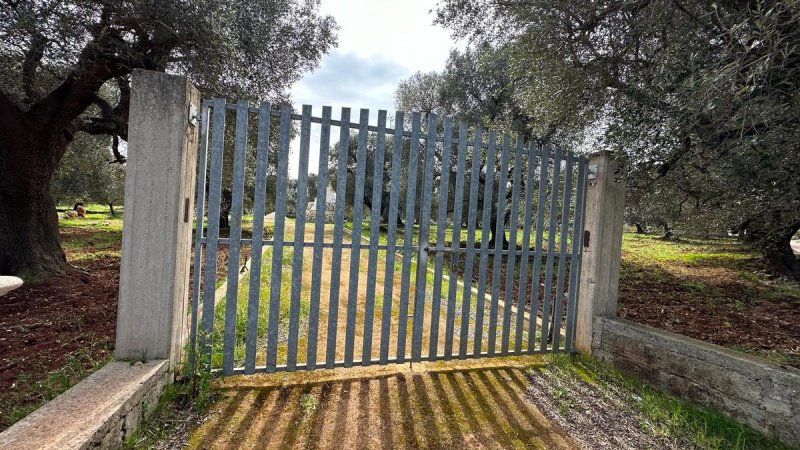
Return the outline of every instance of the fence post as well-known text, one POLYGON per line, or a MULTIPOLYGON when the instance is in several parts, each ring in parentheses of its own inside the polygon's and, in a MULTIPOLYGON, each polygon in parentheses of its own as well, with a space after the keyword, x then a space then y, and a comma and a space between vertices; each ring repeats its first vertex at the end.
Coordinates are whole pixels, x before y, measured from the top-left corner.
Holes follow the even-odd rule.
POLYGON ((624 217, 625 183, 615 180, 618 166, 611 152, 604 151, 590 157, 588 166, 589 172, 589 182, 587 190, 584 230, 584 245, 580 278, 575 344, 577 350, 585 354, 591 354, 592 347, 593 322, 595 317, 616 315, 617 298, 620 266, 622 236, 624 217))
POLYGON ((169 359, 171 368, 181 360, 186 333, 192 230, 192 207, 195 188, 198 138, 197 113, 200 102, 200 93, 186 78, 152 71, 135 70, 132 76, 125 188, 125 197, 115 357, 119 360, 169 359))

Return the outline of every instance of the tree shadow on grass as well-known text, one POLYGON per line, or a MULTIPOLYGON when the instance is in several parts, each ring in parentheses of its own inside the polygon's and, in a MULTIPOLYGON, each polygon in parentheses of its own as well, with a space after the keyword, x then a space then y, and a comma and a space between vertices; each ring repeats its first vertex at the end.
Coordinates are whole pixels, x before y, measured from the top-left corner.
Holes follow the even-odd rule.
POLYGON ((462 368, 432 367, 424 371, 393 370, 355 369, 318 374, 292 373, 228 379, 219 390, 223 398, 212 407, 203 423, 192 433, 189 448, 230 448, 234 447, 281 448, 296 447, 309 448, 509 448, 513 447, 568 448, 574 445, 560 429, 551 425, 529 400, 525 400, 524 366, 503 365, 495 367, 462 368))

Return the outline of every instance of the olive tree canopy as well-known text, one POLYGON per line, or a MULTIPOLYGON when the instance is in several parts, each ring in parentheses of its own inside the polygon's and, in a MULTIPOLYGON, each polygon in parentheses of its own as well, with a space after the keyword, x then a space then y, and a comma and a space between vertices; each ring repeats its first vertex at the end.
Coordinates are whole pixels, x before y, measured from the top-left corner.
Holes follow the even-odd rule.
POLYGON ((776 270, 800 281, 800 266, 788 243, 800 227, 800 107, 800 2, 772 0, 702 2, 635 0, 615 0, 592 2, 532 0, 510 2, 493 0, 441 0, 436 9, 438 22, 450 28, 454 34, 507 55, 517 100, 540 135, 549 128, 579 143, 594 140, 596 147, 614 150, 626 166, 626 175, 635 198, 648 198, 643 192, 669 192, 676 201, 670 211, 680 211, 683 219, 713 214, 713 223, 744 232, 761 249, 767 262, 776 270))
MULTIPOLYGON (((126 136, 131 70, 139 68, 185 75, 198 85, 205 95, 277 101, 288 99, 287 88, 306 71, 315 68, 321 58, 336 42, 336 25, 332 17, 319 15, 319 0, 135 0, 119 1, 97 0, 5 0, 0 2, 0 179, 0 273, 56 273, 70 270, 58 240, 57 218, 50 189, 54 170, 78 132, 113 135, 113 147, 126 136)), ((124 155, 116 151, 116 158, 122 162, 124 155)))

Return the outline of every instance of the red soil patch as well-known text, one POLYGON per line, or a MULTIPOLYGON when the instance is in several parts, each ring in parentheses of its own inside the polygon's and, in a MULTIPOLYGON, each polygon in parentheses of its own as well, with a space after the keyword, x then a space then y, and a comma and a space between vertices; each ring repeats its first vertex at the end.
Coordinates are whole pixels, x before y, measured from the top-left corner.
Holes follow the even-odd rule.
POLYGON ((719 345, 750 351, 784 364, 800 368, 800 301, 794 297, 772 298, 766 296, 764 290, 735 277, 730 272, 697 266, 693 278, 702 280, 711 286, 711 292, 700 292, 687 286, 665 271, 650 267, 638 267, 623 260, 619 294, 619 316, 633 321, 719 345), (703 276, 706 269, 713 273, 703 276))
POLYGON ((76 360, 87 369, 108 358, 112 352, 115 335, 119 269, 119 259, 114 257, 104 257, 78 263, 83 273, 74 277, 54 277, 40 284, 26 285, 0 298, 0 348, 2 354, 0 364, 0 429, 10 426, 7 416, 12 408, 23 408, 46 400, 41 389, 37 389, 37 383, 47 377, 48 373, 65 367, 71 359, 76 360))

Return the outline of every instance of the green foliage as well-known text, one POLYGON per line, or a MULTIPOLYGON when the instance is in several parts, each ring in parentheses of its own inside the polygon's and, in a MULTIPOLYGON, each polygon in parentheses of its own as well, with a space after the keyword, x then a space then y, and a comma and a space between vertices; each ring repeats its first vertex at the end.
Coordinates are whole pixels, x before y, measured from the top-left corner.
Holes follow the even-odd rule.
POLYGON ((717 449, 780 449, 789 448, 781 443, 731 419, 719 412, 666 394, 641 381, 627 376, 606 363, 587 357, 575 355, 551 355, 546 370, 551 371, 563 386, 554 390, 552 395, 562 413, 575 406, 569 395, 570 385, 581 382, 585 382, 612 396, 621 400, 623 404, 643 415, 645 422, 640 427, 648 432, 666 436, 678 442, 685 441, 698 448, 717 449))
POLYGON ((112 357, 110 353, 104 358, 96 359, 92 353, 95 347, 94 342, 88 347, 69 355, 63 367, 43 374, 38 370, 33 369, 19 374, 16 381, 10 390, 9 400, 0 414, 0 427, 5 428, 20 420, 44 404, 67 390, 75 384, 110 361, 112 357))
POLYGON ((796 108, 800 79, 797 48, 800 44, 800 8, 797 2, 776 0, 748 2, 555 2, 544 0, 508 2, 445 0, 437 7, 437 21, 453 30, 453 34, 471 39, 479 49, 488 46, 507 57, 514 76, 507 87, 514 90, 516 101, 538 130, 552 129, 561 142, 615 150, 626 167, 624 175, 629 183, 629 218, 662 225, 681 225, 688 232, 700 231, 713 235, 741 228, 760 246, 774 268, 800 280, 800 267, 788 251, 788 238, 800 228, 800 109, 796 108))
POLYGON ((115 162, 110 149, 111 138, 83 134, 78 136, 71 146, 71 149, 60 162, 53 180, 52 192, 57 202, 66 204, 71 207, 73 203, 80 201, 85 203, 96 202, 108 207, 121 204, 124 197, 124 179, 125 173, 124 166, 115 162))
POLYGON ((455 116, 456 120, 462 120, 471 125, 479 125, 516 133, 527 138, 534 131, 531 127, 534 123, 520 104, 519 85, 514 77, 512 67, 513 63, 508 54, 489 45, 480 45, 475 48, 468 48, 462 51, 452 49, 443 72, 416 73, 399 84, 395 94, 397 108, 404 111, 420 111, 426 114, 434 111, 439 114, 455 116))
MULTIPOLYGON (((205 410, 197 406, 197 400, 193 401, 192 384, 186 381, 177 381, 166 386, 155 407, 134 432, 128 434, 120 446, 121 449, 152 449, 156 443, 175 434, 182 428, 186 428, 192 424, 192 420, 205 410)), ((148 406, 143 403, 144 408, 148 406)))
MULTIPOLYGON (((336 24, 332 17, 318 14, 319 1, 276 0, 268 2, 230 1, 94 2, 64 0, 28 1, 15 2, 0 10, 0 58, 5 61, 0 72, 4 94, 27 106, 46 95, 71 73, 99 87, 104 81, 118 79, 127 87, 127 77, 135 67, 187 74, 209 94, 254 99, 285 98, 286 90, 302 73, 315 67, 324 53, 335 43, 336 24), (110 65, 104 70, 97 70, 104 63, 110 65)), ((113 111, 102 111, 105 120, 107 115, 113 111)))

